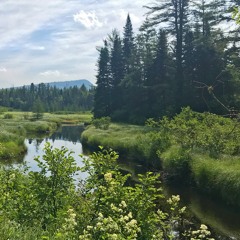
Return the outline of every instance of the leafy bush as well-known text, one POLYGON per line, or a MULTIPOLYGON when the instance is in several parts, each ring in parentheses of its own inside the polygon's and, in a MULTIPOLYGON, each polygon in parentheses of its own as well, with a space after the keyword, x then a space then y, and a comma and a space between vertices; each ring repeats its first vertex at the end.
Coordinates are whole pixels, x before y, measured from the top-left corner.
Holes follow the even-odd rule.
POLYGON ((65 240, 69 239, 73 240, 82 239, 86 240, 111 239, 135 239, 140 240, 169 239, 210 239, 210 233, 205 225, 201 225, 199 230, 193 231, 191 227, 184 224, 184 217, 185 207, 179 207, 180 196, 175 196, 165 199, 159 184, 159 175, 150 172, 144 175, 139 175, 139 183, 132 187, 125 184, 130 175, 123 175, 116 163, 118 156, 115 152, 102 149, 100 152, 92 154, 89 158, 84 159, 85 166, 80 169, 88 174, 85 181, 80 182, 77 189, 73 177, 77 170, 76 163, 66 148, 52 149, 48 143, 45 147, 45 154, 43 159, 35 158, 41 171, 37 172, 28 172, 27 168, 18 169, 6 168, 0 170, 0 205, 1 209, 0 226, 2 230, 0 234, 0 239, 6 239, 6 235, 12 239, 43 239, 47 240, 54 239, 65 240))
POLYGON ((100 118, 97 118, 92 120, 92 124, 96 127, 95 128, 99 129, 106 130, 108 129, 111 122, 111 118, 109 117, 104 117, 100 118))
POLYGON ((240 124, 237 120, 226 118, 209 113, 200 113, 194 112, 188 107, 183 109, 181 113, 177 115, 171 120, 164 118, 158 122, 151 122, 161 130, 158 131, 163 131, 160 129, 165 129, 166 134, 168 134, 172 144, 180 145, 184 149, 207 151, 211 156, 217 158, 221 154, 226 154, 235 155, 240 153, 240 124))
POLYGON ((13 119, 13 114, 9 113, 4 114, 4 117, 2 118, 7 119, 13 119))
POLYGON ((168 175, 169 179, 171 179, 175 181, 180 181, 181 184, 185 181, 189 179, 191 170, 190 167, 190 161, 191 159, 188 151, 183 149, 178 146, 171 146, 167 151, 162 154, 159 153, 159 157, 161 158, 162 162, 163 169, 168 175))

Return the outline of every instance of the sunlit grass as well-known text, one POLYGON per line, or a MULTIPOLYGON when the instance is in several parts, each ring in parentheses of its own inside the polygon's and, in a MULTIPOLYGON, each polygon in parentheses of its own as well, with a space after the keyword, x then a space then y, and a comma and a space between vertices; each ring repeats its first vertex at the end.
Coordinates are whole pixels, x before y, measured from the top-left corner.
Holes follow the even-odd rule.
POLYGON ((200 188, 205 191, 223 199, 227 203, 236 205, 240 206, 240 156, 222 156, 221 158, 217 159, 210 158, 209 156, 201 154, 202 155, 194 155, 191 164, 191 168, 193 175, 195 181, 200 188))
POLYGON ((90 146, 93 150, 97 150, 100 145, 106 148, 111 148, 119 152, 122 156, 135 159, 142 160, 147 157, 144 152, 149 146, 144 144, 143 143, 144 136, 150 131, 150 127, 143 126, 124 124, 111 123, 107 130, 98 129, 91 125, 83 132, 82 137, 82 143, 85 145, 90 146))
POLYGON ((26 136, 33 136, 37 134, 45 134, 46 136, 53 132, 62 124, 83 124, 91 121, 92 116, 90 112, 71 114, 67 113, 63 114, 58 114, 44 113, 42 118, 38 120, 34 119, 33 113, 29 112, 19 112, 11 111, 9 112, 1 112, 0 117, 0 159, 4 159, 13 160, 18 158, 26 152, 26 148, 24 144, 24 140, 26 136))

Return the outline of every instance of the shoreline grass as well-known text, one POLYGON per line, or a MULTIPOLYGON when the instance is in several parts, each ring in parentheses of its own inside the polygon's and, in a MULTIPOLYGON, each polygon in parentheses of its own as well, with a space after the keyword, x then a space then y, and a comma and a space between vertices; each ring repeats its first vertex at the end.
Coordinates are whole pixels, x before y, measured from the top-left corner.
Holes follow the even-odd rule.
MULTIPOLYGON (((175 143, 163 151, 158 152, 158 165, 161 165, 165 173, 169 174, 169 176, 182 184, 193 184, 202 192, 209 194, 213 197, 222 199, 227 204, 240 207, 240 156, 234 156, 220 154, 218 158, 211 157, 208 153, 200 151, 196 149, 192 151, 186 151, 181 148, 181 146, 175 143)), ((100 146, 111 148, 118 152, 122 156, 128 159, 132 159, 140 161, 146 165, 157 160, 152 158, 152 153, 158 146, 157 144, 154 148, 154 140, 150 135, 154 128, 124 124, 111 123, 108 130, 97 129, 93 126, 88 126, 86 130, 82 133, 82 144, 89 147, 93 150, 95 150, 100 146)))
POLYGON ((99 129, 96 128, 92 125, 88 126, 81 136, 82 144, 89 149, 94 151, 99 149, 99 146, 103 146, 105 148, 110 148, 118 152, 120 156, 128 159, 132 159, 136 160, 140 162, 149 162, 150 158, 148 151, 150 146, 145 141, 151 128, 146 126, 132 125, 120 123, 111 123, 107 130, 99 129))
POLYGON ((78 113, 70 114, 72 113, 62 114, 58 114, 44 113, 42 118, 37 120, 33 118, 33 113, 27 112, 16 112, 12 111, 10 112, 2 112, 0 115, 0 160, 4 160, 6 162, 12 162, 17 161, 22 159, 27 150, 25 145, 24 140, 27 136, 46 135, 46 136, 56 131, 58 127, 62 124, 83 124, 86 122, 90 122, 92 115, 89 113, 78 113))

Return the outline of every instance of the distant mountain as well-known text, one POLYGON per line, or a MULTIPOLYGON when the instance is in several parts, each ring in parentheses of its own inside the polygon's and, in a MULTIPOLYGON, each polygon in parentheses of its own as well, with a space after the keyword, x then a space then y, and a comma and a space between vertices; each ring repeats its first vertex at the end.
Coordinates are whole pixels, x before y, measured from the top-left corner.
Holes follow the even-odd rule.
MULTIPOLYGON (((68 88, 76 86, 80 88, 82 85, 86 85, 85 86, 88 90, 95 86, 89 81, 85 79, 81 79, 79 80, 71 80, 65 81, 53 82, 45 83, 43 84, 48 85, 52 87, 57 86, 55 87, 61 89, 65 88, 68 88)), ((18 86, 16 87, 12 87, 15 88, 20 88, 24 86, 18 86)), ((23 85, 28 88, 31 86, 29 85, 23 85)), ((40 83, 38 84, 33 84, 36 86, 40 84, 42 83, 40 83)), ((10 88, 5 88, 7 89, 11 88, 9 87, 10 88)), ((2 89, 4 89, 3 87, 2 89)))
POLYGON ((56 87, 61 89, 66 88, 77 86, 77 87, 81 87, 83 84, 88 89, 92 88, 94 85, 89 81, 85 79, 80 79, 82 80, 75 80, 65 81, 55 82, 45 83, 46 85, 48 84, 50 86, 54 86, 52 87, 56 86, 56 87))

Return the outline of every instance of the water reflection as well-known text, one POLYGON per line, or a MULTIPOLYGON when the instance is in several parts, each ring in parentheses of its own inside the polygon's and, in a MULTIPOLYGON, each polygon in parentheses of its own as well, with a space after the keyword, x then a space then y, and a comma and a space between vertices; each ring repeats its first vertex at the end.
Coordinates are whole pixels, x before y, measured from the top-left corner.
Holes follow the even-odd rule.
POLYGON ((195 189, 190 187, 185 187, 177 186, 179 187, 167 186, 165 184, 164 189, 166 191, 167 195, 178 194, 181 196, 181 200, 183 205, 187 206, 190 211, 202 222, 210 226, 215 231, 217 236, 216 239, 225 239, 223 240, 232 239, 240 239, 240 209, 228 206, 222 202, 217 199, 211 198, 205 194, 202 194, 195 189))
MULTIPOLYGON (((41 160, 44 153, 43 149, 47 141, 48 142, 54 147, 52 148, 59 148, 59 150, 62 146, 67 148, 68 150, 73 151, 72 155, 76 161, 78 166, 82 167, 83 166, 82 159, 78 154, 82 154, 82 145, 80 141, 81 131, 82 133, 83 129, 81 126, 61 126, 63 127, 49 137, 43 138, 38 138, 32 139, 34 138, 25 139, 25 144, 28 150, 23 160, 27 165, 30 169, 32 171, 38 171, 40 170, 38 166, 37 167, 37 162, 33 159, 38 156, 39 156, 41 160)), ((81 173, 81 178, 85 178, 86 174, 85 173, 81 173)))
MULTIPOLYGON (((217 239, 240 239, 240 211, 230 208, 199 193, 190 189, 174 188, 164 188, 170 194, 180 194, 184 204, 203 222, 209 225, 219 233, 217 239), (222 234, 227 237, 220 236, 222 234)), ((36 163, 33 159, 37 156, 42 156, 45 143, 48 142, 54 147, 60 148, 63 146, 74 152, 73 156, 76 160, 78 165, 82 167, 82 160, 79 156, 79 154, 83 153, 82 145, 80 141, 80 136, 84 128, 80 126, 64 126, 52 135, 52 136, 44 138, 30 138, 25 140, 28 151, 24 159, 32 171, 39 171, 38 167, 36 163)), ((123 171, 130 172, 136 179, 137 174, 146 172, 147 170, 146 166, 145 166, 133 161, 125 161, 121 160, 119 163, 123 171)), ((81 178, 86 178, 87 174, 81 173, 81 178)))
POLYGON ((75 126, 63 125, 60 129, 51 135, 50 139, 54 142, 56 140, 61 140, 70 141, 74 143, 74 144, 79 143, 80 143, 80 138, 82 131, 83 133, 84 128, 81 126, 75 126))

